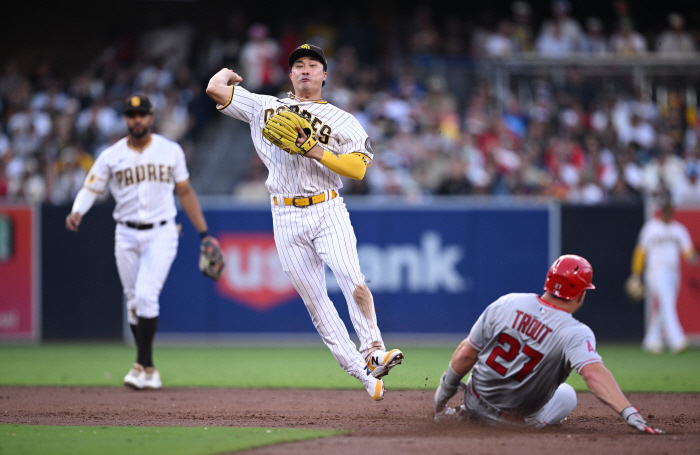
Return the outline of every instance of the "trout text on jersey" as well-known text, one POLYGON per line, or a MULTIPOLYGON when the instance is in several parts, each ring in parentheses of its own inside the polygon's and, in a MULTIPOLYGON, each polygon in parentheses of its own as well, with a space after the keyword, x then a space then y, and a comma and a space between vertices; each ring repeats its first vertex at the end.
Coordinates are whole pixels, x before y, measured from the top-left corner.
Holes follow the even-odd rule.
POLYGON ((545 338, 552 330, 552 329, 531 315, 519 310, 516 310, 516 315, 513 323, 512 328, 522 333, 533 340, 536 340, 539 345, 545 338))

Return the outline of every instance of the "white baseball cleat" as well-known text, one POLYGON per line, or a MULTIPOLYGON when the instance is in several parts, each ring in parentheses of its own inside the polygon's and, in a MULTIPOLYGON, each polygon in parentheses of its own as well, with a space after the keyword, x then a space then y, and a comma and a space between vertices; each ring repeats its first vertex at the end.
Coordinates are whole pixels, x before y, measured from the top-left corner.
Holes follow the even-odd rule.
POLYGON ((387 375, 393 367, 400 364, 404 358, 403 354, 399 349, 394 349, 390 351, 378 350, 371 353, 370 357, 366 364, 365 368, 367 374, 379 379, 387 375))
POLYGON ((690 345, 690 344, 687 338, 683 338, 683 340, 678 345, 671 348, 671 353, 675 355, 680 353, 686 350, 690 345))
POLYGON ((162 384, 159 372, 155 367, 147 367, 145 370, 145 375, 143 385, 143 389, 151 389, 156 390, 162 388, 162 384))
POLYGON ((659 343, 657 344, 651 344, 643 345, 642 350, 645 352, 657 355, 662 353, 664 348, 663 344, 659 343))
POLYGON ((372 398, 376 401, 380 401, 384 398, 384 394, 385 390, 383 380, 375 378, 371 375, 368 375, 364 380, 364 385, 367 391, 372 398))
POLYGON ((131 369, 127 374, 124 379, 124 385, 133 389, 138 390, 143 389, 146 376, 146 373, 144 367, 138 363, 134 363, 133 367, 131 369))

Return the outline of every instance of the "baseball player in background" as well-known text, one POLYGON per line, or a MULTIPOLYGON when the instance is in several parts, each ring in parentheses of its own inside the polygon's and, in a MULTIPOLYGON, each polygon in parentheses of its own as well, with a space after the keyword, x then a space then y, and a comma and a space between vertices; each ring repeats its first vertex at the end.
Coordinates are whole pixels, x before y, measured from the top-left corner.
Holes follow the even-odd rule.
POLYGON ((85 214, 92 206, 98 194, 102 194, 108 186, 116 202, 113 217, 116 222, 115 243, 115 254, 118 271, 126 299, 128 321, 135 339, 137 351, 136 362, 124 379, 124 384, 134 389, 161 389, 162 383, 158 370, 154 367, 152 349, 160 312, 159 295, 177 251, 179 234, 175 221, 176 211, 173 190, 177 192, 183 209, 203 240, 209 239, 206 222, 197 197, 190 184, 183 150, 178 144, 151 132, 154 121, 153 107, 147 97, 135 95, 126 100, 123 111, 129 134, 103 151, 93 165, 82 188, 77 195, 70 214, 66 218, 66 229, 76 232, 85 214))
POLYGON ((512 423, 537 428, 560 423, 575 409, 577 402, 575 390, 564 382, 574 368, 580 374, 588 387, 600 400, 622 416, 626 423, 645 433, 662 433, 647 424, 637 408, 633 407, 623 394, 614 378, 595 349, 596 343, 594 335, 590 328, 573 318, 572 314, 582 306, 587 290, 595 288, 592 282, 592 267, 586 259, 575 255, 563 255, 556 260, 547 273, 543 294, 514 293, 503 296, 486 308, 472 328, 469 335, 457 348, 435 394, 435 406, 436 420, 446 417, 472 418, 492 423, 512 423), (445 407, 458 390, 464 390, 464 405, 457 409, 445 407), (460 381, 471 370, 471 374, 465 385, 460 381))
POLYGON ((631 275, 627 282, 636 283, 637 288, 642 289, 641 276, 644 270, 644 282, 648 296, 646 312, 646 331, 642 346, 645 351, 656 354, 662 352, 665 346, 673 353, 679 353, 688 347, 689 342, 679 321, 676 305, 680 287, 680 264, 682 256, 696 267, 700 263, 687 228, 673 218, 674 208, 671 199, 665 199, 662 204, 660 218, 651 218, 643 226, 640 232, 638 242, 633 254, 631 275))
POLYGON ((226 67, 214 75, 208 84, 207 93, 216 103, 220 112, 249 124, 256 151, 270 173, 265 183, 270 194, 275 240, 282 267, 301 296, 319 334, 343 370, 361 381, 372 398, 378 401, 384 397, 383 377, 404 358, 399 349, 386 350, 377 322, 372 295, 360 270, 354 231, 346 207, 340 194, 341 175, 360 180, 374 157, 368 135, 353 116, 323 100, 321 93, 327 74, 327 63, 323 50, 316 46, 304 44, 289 55, 290 78, 295 92, 282 99, 255 94, 238 85, 243 79, 236 73, 226 67), (291 154, 266 140, 262 134, 268 120, 282 110, 290 110, 308 117, 310 124, 307 134, 301 128, 293 133, 297 144, 308 144, 310 139, 318 142, 303 154, 291 154), (327 293, 323 262, 328 264, 338 281, 348 305, 350 317, 361 344, 358 351, 327 293))

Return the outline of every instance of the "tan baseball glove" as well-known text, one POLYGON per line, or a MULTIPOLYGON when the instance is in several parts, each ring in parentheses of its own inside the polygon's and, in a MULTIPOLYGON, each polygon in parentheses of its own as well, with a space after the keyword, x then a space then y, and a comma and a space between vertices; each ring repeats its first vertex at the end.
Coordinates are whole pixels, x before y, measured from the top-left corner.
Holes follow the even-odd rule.
POLYGON ((203 239, 200 246, 199 267, 200 271, 206 276, 214 280, 218 280, 221 276, 225 267, 225 261, 219 243, 214 237, 208 236, 203 239))
POLYGON ((625 292, 627 296, 633 303, 637 303, 641 301, 644 297, 645 292, 645 288, 643 283, 638 275, 632 275, 625 281, 625 292))
POLYGON ((262 132, 263 136, 275 145, 288 153, 293 155, 297 154, 304 155, 312 149, 318 142, 312 130, 309 117, 292 111, 287 108, 283 108, 267 120, 262 132), (305 141, 299 145, 296 144, 300 136, 297 126, 301 128, 307 137, 305 141))

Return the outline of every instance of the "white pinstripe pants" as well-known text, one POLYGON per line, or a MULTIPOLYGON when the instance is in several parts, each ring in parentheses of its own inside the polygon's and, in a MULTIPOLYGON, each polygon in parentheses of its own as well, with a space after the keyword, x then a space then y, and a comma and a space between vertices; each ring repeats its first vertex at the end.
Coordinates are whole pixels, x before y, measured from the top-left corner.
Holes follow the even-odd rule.
POLYGON ((136 317, 153 318, 159 316, 159 296, 176 254, 179 240, 176 224, 171 220, 164 225, 147 230, 137 230, 117 223, 115 234, 115 254, 117 266, 127 303, 127 318, 129 323, 134 325, 138 322, 136 317))
POLYGON ((364 315, 353 295, 357 287, 366 284, 360 269, 355 236, 346 207, 340 196, 331 200, 310 206, 302 207, 272 205, 275 242, 283 269, 302 298, 318 333, 342 368, 351 375, 359 379, 363 378, 365 361, 362 354, 378 348, 385 349, 377 323, 372 301, 369 313, 365 307, 364 315), (335 276, 347 302, 350 317, 361 344, 359 353, 349 336, 348 332, 327 292, 324 269, 324 262, 328 264, 335 276))

